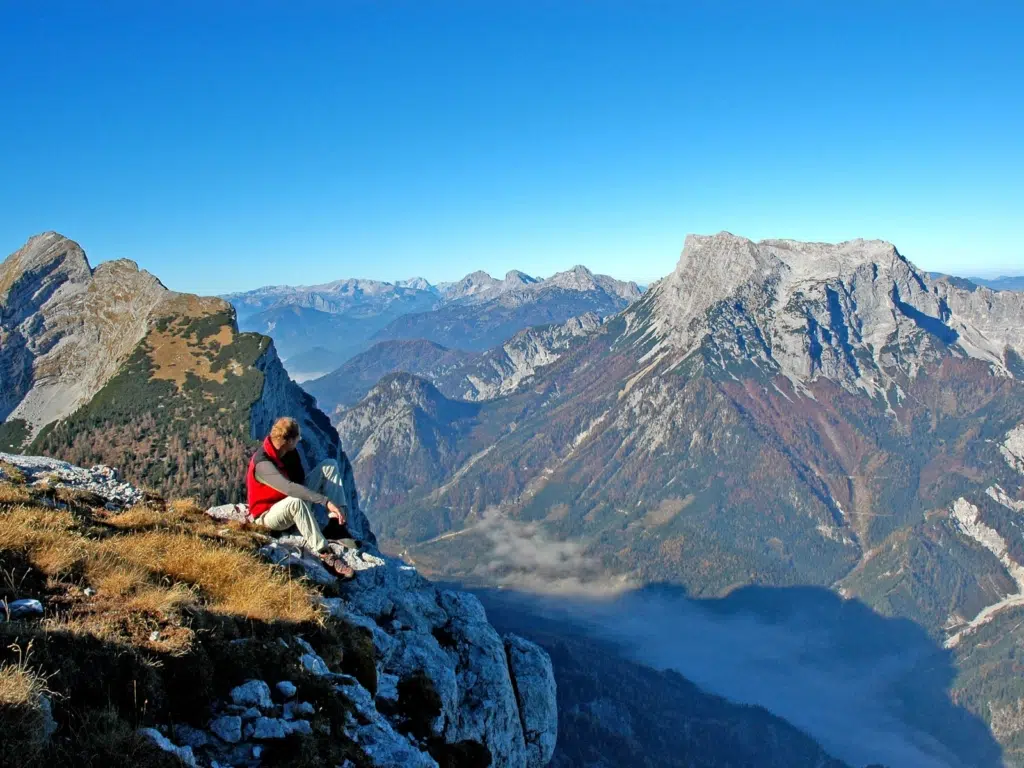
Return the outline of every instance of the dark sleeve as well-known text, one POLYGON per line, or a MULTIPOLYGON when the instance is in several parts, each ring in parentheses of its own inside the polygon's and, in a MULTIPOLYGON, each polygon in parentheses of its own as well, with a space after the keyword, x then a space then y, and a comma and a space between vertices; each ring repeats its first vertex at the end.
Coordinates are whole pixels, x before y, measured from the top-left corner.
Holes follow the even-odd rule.
POLYGON ((329 501, 328 497, 314 492, 303 485, 292 481, 285 477, 270 459, 256 463, 255 474, 257 481, 271 487, 287 496, 298 498, 316 504, 326 505, 329 501))

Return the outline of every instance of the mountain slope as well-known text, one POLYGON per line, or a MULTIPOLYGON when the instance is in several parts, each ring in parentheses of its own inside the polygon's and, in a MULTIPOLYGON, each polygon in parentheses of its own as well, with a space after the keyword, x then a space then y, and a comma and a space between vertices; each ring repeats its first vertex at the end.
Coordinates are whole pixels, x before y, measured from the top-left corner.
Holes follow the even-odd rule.
POLYGON ((150 316, 162 302, 172 300, 174 295, 153 276, 125 260, 104 263, 93 271, 79 245, 51 231, 34 237, 0 265, 0 403, 0 418, 24 422, 26 435, 32 435, 47 423, 65 416, 90 399, 104 382, 116 371, 145 334, 150 316))
POLYGON ((317 399, 318 404, 326 412, 334 416, 359 402, 381 378, 390 373, 405 372, 433 379, 452 368, 460 368, 462 363, 476 356, 471 353, 450 349, 422 339, 381 342, 351 359, 329 374, 303 383, 303 388, 317 399))
MULTIPOLYGON (((482 404, 474 423, 453 442, 458 452, 429 481, 406 482, 402 461, 376 452, 373 465, 380 483, 403 484, 403 501, 377 512, 383 536, 422 565, 453 577, 503 582, 505 572, 488 564, 495 550, 494 520, 513 521, 578 548, 607 575, 626 574, 638 582, 669 581, 696 595, 719 595, 743 584, 822 585, 865 600, 881 613, 912 618, 966 662, 959 648, 1017 604, 1024 553, 1018 519, 1024 500, 1024 480, 1013 458, 1024 417, 1024 296, 928 277, 885 242, 860 241, 831 245, 774 240, 756 243, 724 233, 711 237, 690 237, 676 270, 580 346, 537 373, 529 388, 482 404)), ((986 705, 1007 713, 1017 700, 1009 689, 993 693, 986 705)), ((966 688, 957 694, 976 702, 982 694, 966 688)), ((990 710, 974 710, 990 723, 990 710)))
POLYGON ((392 320, 404 314, 432 309, 441 302, 437 291, 422 279, 391 283, 368 280, 348 279, 312 286, 270 286, 251 291, 224 295, 237 310, 241 329, 271 335, 290 373, 299 380, 324 374, 370 346, 369 339, 392 320))
POLYGON ((304 383, 304 389, 317 398, 319 404, 336 418, 359 401, 386 373, 407 372, 427 379, 449 398, 476 402, 506 395, 527 384, 538 370, 553 363, 570 349, 580 344, 601 326, 601 319, 593 312, 562 323, 531 327, 521 331, 501 345, 481 353, 472 353, 449 349, 425 340, 414 340, 380 342, 328 375, 304 383))
POLYGON ((338 424, 338 430, 349 451, 360 456, 357 481, 363 490, 363 503, 369 509, 383 509, 402 500, 407 492, 453 470, 461 438, 476 422, 479 406, 446 398, 426 380, 406 373, 385 376, 357 406, 345 412, 338 424), (395 462, 402 462, 403 470, 398 481, 390 475, 395 462))
POLYGON ((189 492, 208 502, 238 501, 244 492, 242 475, 254 441, 265 434, 276 417, 290 414, 302 423, 307 462, 315 456, 341 456, 337 434, 309 396, 288 378, 268 337, 238 332, 232 308, 222 300, 172 292, 130 262, 108 262, 92 271, 79 245, 52 233, 33 238, 0 267, 4 290, 2 329, 6 339, 0 351, 4 366, 8 446, 17 449, 30 444, 33 450, 80 463, 103 463, 119 467, 130 480, 166 494, 189 492), (6 384, 12 368, 22 372, 10 389, 6 384))
POLYGON ((240 328, 272 335, 290 373, 301 380, 324 374, 380 341, 424 339, 450 348, 481 351, 501 343, 524 328, 545 323, 560 323, 589 311, 604 316, 619 310, 642 294, 636 284, 594 274, 581 265, 546 279, 538 279, 513 269, 500 281, 481 271, 472 273, 459 281, 432 286, 421 278, 393 283, 365 280, 342 280, 315 286, 270 286, 253 291, 226 295, 238 312, 240 328))

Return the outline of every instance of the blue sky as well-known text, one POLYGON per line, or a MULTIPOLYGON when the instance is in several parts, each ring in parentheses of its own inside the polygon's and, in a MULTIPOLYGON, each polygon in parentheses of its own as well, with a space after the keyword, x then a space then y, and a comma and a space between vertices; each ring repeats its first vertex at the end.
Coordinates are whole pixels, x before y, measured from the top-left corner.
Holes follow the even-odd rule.
POLYGON ((780 237, 834 241, 862 236, 889 239, 922 268, 977 274, 1024 272, 1021 224, 1024 219, 1024 2, 807 1, 675 2, 582 0, 340 0, 336 2, 106 2, 0 4, 0 254, 12 252, 34 233, 54 228, 81 243, 93 262, 131 257, 174 289, 213 293, 274 283, 308 284, 342 277, 455 279, 474 269, 547 275, 578 263, 619 277, 648 281, 672 271, 687 232, 730 231, 753 238, 780 237))

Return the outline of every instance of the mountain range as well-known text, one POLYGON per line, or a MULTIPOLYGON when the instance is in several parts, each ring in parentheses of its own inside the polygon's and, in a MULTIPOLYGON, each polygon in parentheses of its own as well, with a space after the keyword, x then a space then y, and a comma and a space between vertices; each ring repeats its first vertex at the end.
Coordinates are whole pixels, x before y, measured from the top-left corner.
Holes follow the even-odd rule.
POLYGON ((365 280, 344 280, 313 286, 276 286, 223 296, 236 308, 241 328, 273 336, 291 376, 301 381, 332 372, 357 354, 382 341, 423 340, 465 351, 482 351, 501 343, 517 332, 533 325, 564 322, 572 317, 590 312, 603 316, 618 312, 641 294, 636 284, 594 274, 581 265, 546 279, 535 278, 518 271, 510 271, 504 279, 496 279, 479 270, 456 282, 432 285, 420 277, 394 283, 365 280))
MULTIPOLYGON (((188 497, 205 505, 242 500, 242 473, 249 453, 277 416, 288 414, 301 420, 305 461, 336 455, 342 464, 354 535, 371 545, 375 539, 359 503, 363 492, 329 419, 286 374, 269 337, 238 330, 232 305, 222 300, 172 292, 131 261, 109 262, 93 268, 78 244, 52 232, 34 237, 0 265, 0 377, 3 395, 0 440, 3 450, 50 455, 85 465, 97 462, 117 467, 128 481, 145 486, 151 498, 188 497)), ((765 765, 788 765, 794 756, 820 766, 840 766, 806 735, 774 715, 727 703, 674 676, 664 677, 627 665, 605 650, 608 677, 629 686, 620 705, 614 687, 606 685, 598 702, 572 693, 565 706, 586 708, 573 714, 575 721, 611 740, 621 754, 639 756, 650 750, 650 765, 671 764, 678 748, 719 764, 746 764, 754 754, 765 765), (681 718, 652 718, 642 713, 643 692, 659 690, 692 714, 693 731, 671 733, 681 718), (617 707, 634 713, 636 732, 623 742, 617 707), (714 743, 714 734, 744 734, 742 741, 714 743)), ((595 317, 522 334, 497 351, 462 361, 493 372, 489 381, 461 370, 448 390, 457 395, 468 381, 481 401, 437 399, 435 452, 458 456, 462 446, 451 440, 450 424, 462 422, 471 427, 492 395, 518 389, 501 363, 541 371, 604 327, 595 317)), ((436 647, 446 661, 455 636, 443 628, 424 638, 419 614, 435 617, 419 592, 405 596, 416 608, 391 607, 389 630, 403 636, 402 647, 436 647)), ((380 657, 372 677, 390 684, 398 686, 399 713, 376 711, 377 702, 356 702, 361 717, 372 714, 369 730, 379 727, 383 714, 402 720, 402 707, 435 705, 413 682, 380 672, 397 660, 380 657)), ((447 683, 470 696, 481 669, 505 669, 505 689, 512 690, 504 651, 496 667, 483 650, 468 646, 447 683)), ((378 396, 386 400, 388 386, 419 398, 417 407, 432 408, 433 386, 408 374, 396 374, 377 384, 378 396)), ((583 674, 595 652, 587 643, 558 647, 564 678, 588 686, 583 674)), ((559 766, 593 764, 593 745, 574 738, 553 758, 559 766)), ((110 543, 102 510, 83 516, 83 528, 98 549, 110 543)), ((378 640, 395 643, 376 628, 372 642, 344 652, 351 665, 375 650, 378 640)), ((478 605, 459 597, 481 635, 496 637, 478 605)), ((144 515, 131 518, 147 543, 167 534, 144 515)), ((436 468, 429 462, 410 469, 412 489, 430 481, 436 468)), ((94 646, 79 648, 71 638, 61 646, 63 663, 75 663, 94 646)), ((63 723, 65 708, 99 707, 104 701, 84 701, 78 692, 56 710, 63 723)), ((169 506, 168 526, 179 525, 191 501, 169 506)), ((464 741, 450 745, 452 758, 469 754, 480 745, 464 741)), ((360 609, 373 612, 376 584, 367 584, 360 597, 371 602, 360 609)), ((28 555, 0 546, 4 566, 28 555)), ((196 642, 238 643, 196 632, 196 642)), ((404 567, 395 571, 405 584, 420 579, 404 567)), ((411 434, 418 439, 432 425, 421 419, 411 434)), ((465 729, 477 728, 476 713, 464 713, 465 729)), ((510 732, 538 736, 517 720, 510 732)), ((432 742, 431 754, 447 754, 449 746, 432 742)), ((359 447, 364 463, 371 452, 365 439, 359 447)), ((233 530, 205 523, 221 537, 233 530)), ((244 664, 231 672, 240 682, 245 676, 244 664)), ((15 596, 26 587, 10 581, 15 596)), ((495 740, 487 749, 511 748, 495 740)), ((410 657, 402 665, 429 663, 410 657)), ((142 622, 144 617, 126 614, 126 620, 142 622)), ((73 533, 54 528, 47 536, 73 533)), ((151 607, 146 623, 160 613, 151 607)), ((42 514, 26 507, 19 514, 42 514)))
MULTIPOLYGON (((1024 291, 1024 275, 1017 275, 1003 276, 992 278, 970 277, 965 279, 978 286, 986 287, 998 291, 1024 291)), ((931 273, 931 276, 937 278, 946 276, 941 273, 931 273)))
POLYGON ((385 543, 428 570, 467 583, 560 587, 538 562, 519 571, 507 558, 510 526, 569 546, 587 572, 564 577, 569 587, 617 588, 659 580, 680 586, 696 597, 714 598, 743 585, 818 585, 864 602, 883 615, 911 619, 956 658, 952 695, 989 724, 1012 761, 1024 755, 1024 691, 1013 659, 1024 643, 1024 525, 1024 443, 1024 295, 923 273, 887 242, 856 240, 836 245, 785 240, 753 241, 724 233, 689 237, 676 270, 523 382, 469 401, 445 381, 450 369, 387 375, 354 406, 351 392, 336 422, 385 543))

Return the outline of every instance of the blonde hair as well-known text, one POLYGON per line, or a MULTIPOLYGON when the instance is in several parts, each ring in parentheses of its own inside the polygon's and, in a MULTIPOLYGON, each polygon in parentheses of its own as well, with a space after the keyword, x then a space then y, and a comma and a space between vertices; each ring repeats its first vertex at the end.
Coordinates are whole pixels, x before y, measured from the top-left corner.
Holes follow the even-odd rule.
POLYGON ((281 417, 275 421, 271 430, 270 435, 271 439, 277 442, 284 442, 298 437, 300 433, 299 426, 296 420, 290 417, 281 417))

